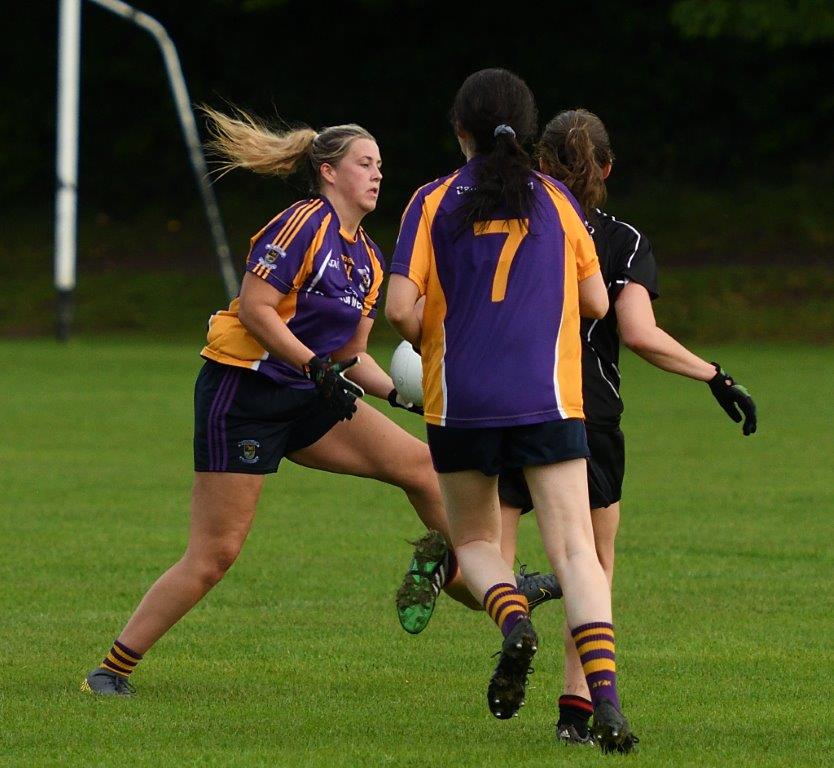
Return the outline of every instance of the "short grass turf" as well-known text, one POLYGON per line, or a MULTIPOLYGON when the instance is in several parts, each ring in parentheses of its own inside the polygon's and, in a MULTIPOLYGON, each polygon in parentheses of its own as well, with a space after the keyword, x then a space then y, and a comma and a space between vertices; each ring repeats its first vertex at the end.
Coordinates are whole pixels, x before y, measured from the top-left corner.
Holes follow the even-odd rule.
MULTIPOLYGON (((403 634, 394 615, 393 596, 420 525, 399 490, 370 481, 318 473, 287 464, 267 484, 255 525, 242 555, 221 585, 149 653, 134 678, 139 694, 131 700, 101 700, 79 693, 81 677, 100 660, 146 588, 181 552, 185 541, 191 468, 191 398, 199 345, 95 340, 61 346, 45 341, 0 342, 0 542, 0 766, 83 766, 585 766, 613 757, 554 743, 554 714, 561 667, 560 604, 545 605, 535 614, 542 640, 522 717, 501 723, 489 715, 484 694, 500 639, 494 625, 443 598, 427 631, 417 638, 403 634)), ((615 594, 621 697, 642 743, 630 763, 648 766, 753 766, 830 765, 833 756, 834 583, 831 403, 834 348, 748 346, 698 350, 721 361, 755 395, 760 411, 760 433, 744 439, 702 385, 662 374, 628 355, 624 361, 628 467, 615 594)), ((534 568, 545 566, 532 519, 523 521, 519 554, 534 568)), ((419 435, 422 423, 408 413, 393 416, 419 435)), ((393 346, 376 350, 383 361, 393 346)))

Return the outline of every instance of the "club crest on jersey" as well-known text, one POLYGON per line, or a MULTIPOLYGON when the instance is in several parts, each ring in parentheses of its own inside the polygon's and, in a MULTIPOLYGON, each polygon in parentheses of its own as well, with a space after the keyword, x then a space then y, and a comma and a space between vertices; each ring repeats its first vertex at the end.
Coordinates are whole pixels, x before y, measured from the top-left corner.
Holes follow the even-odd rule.
POLYGON ((266 255, 263 258, 267 264, 271 264, 275 262, 279 256, 281 259, 286 258, 287 254, 285 250, 280 245, 274 244, 269 244, 265 246, 266 255))
POLYGON ((341 257, 345 270, 348 280, 352 279, 351 278, 355 263, 352 257, 342 254, 341 257))
POLYGON ((357 273, 360 277, 361 282, 360 287, 363 292, 367 293, 370 287, 371 283, 370 272, 369 268, 358 268, 357 273))
POLYGON ((242 440, 237 444, 241 451, 241 455, 238 457, 241 462, 247 464, 254 464, 258 462, 260 458, 257 454, 257 451, 260 446, 259 442, 254 440, 242 440))
POLYGON ((266 257, 263 256, 258 258, 258 267, 262 268, 268 272, 276 269, 277 265, 268 261, 268 256, 266 257))

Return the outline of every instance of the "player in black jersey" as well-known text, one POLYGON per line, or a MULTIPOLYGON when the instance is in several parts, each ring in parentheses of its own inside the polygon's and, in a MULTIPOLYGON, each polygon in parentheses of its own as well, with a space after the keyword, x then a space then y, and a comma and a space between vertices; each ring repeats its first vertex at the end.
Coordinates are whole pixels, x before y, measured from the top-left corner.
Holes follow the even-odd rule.
MULTIPOLYGON (((649 241, 639 230, 598 209, 606 197, 605 181, 611 170, 614 158, 607 132, 600 118, 584 109, 560 112, 545 128, 536 151, 542 171, 566 184, 585 211, 608 290, 611 309, 603 319, 581 322, 583 394, 589 450, 588 480, 594 535, 598 556, 610 583, 613 578, 615 539, 619 523, 621 491, 624 473, 624 437, 619 425, 623 407, 620 395, 619 351, 620 341, 649 363, 661 369, 707 383, 716 400, 734 421, 743 423, 744 436, 756 432, 756 407, 748 392, 716 364, 702 360, 657 326, 651 303, 659 295, 656 264, 649 241)), ((573 639, 566 633, 564 693, 559 700, 558 739, 578 743, 594 743, 588 723, 593 708, 573 639)), ((522 472, 501 474, 499 485, 503 516, 502 551, 507 562, 514 562, 518 516, 533 506, 522 472)))

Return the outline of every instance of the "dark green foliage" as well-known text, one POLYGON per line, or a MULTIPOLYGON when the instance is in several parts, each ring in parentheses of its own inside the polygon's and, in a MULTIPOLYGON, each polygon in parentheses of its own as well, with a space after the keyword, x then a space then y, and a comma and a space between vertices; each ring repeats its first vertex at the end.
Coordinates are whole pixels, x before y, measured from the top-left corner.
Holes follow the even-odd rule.
POLYGON ((830 3, 813 0, 680 0, 672 4, 671 19, 686 37, 733 38, 750 41, 762 41, 774 47, 789 45, 807 45, 834 40, 834 8, 830 3))
MULTIPOLYGON (((830 142, 825 142, 834 107, 822 84, 834 80, 831 42, 775 50, 755 40, 683 36, 709 26, 696 20, 736 3, 650 3, 638 8, 609 0, 588 4, 524 4, 474 13, 470 5, 438 2, 362 2, 331 4, 301 2, 171 2, 137 0, 135 5, 160 19, 178 46, 193 100, 222 108, 226 100, 262 113, 319 126, 352 120, 367 126, 381 140, 387 175, 383 211, 396 216, 415 185, 446 171, 460 159, 446 118, 455 90, 466 75, 480 67, 501 65, 522 74, 536 94, 543 120, 563 108, 583 105, 600 114, 609 126, 624 178, 662 177, 708 184, 746 174, 783 176, 804 162, 832 162, 830 142)), ((81 200, 119 214, 154 198, 181 200, 184 192, 196 198, 160 57, 151 37, 90 3, 84 5, 81 146, 81 200)), ((6 59, 0 93, 0 201, 3 207, 50 197, 52 188, 54 131, 57 3, 34 3, 17 23, 0 55, 6 59)), ((748 2, 734 18, 779 26, 787 3, 765 3, 773 11, 751 14, 743 9, 764 4, 748 2)), ((791 26, 820 33, 832 11, 819 10, 820 24, 791 26)), ((223 184, 247 186, 237 173, 223 184)))

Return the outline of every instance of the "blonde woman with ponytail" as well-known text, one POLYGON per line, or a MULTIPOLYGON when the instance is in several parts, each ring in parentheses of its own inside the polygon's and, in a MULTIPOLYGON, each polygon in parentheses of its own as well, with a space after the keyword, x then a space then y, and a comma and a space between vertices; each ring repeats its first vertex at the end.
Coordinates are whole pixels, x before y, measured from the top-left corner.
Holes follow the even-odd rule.
MULTIPOLYGON (((448 529, 440 493, 427 447, 362 400, 365 393, 387 400, 392 406, 411 408, 398 394, 389 375, 367 353, 367 342, 376 314, 384 266, 380 250, 360 226, 364 217, 376 208, 382 178, 380 150, 371 133, 355 124, 333 126, 318 132, 308 128, 275 131, 243 111, 230 116, 205 107, 211 138, 210 147, 222 158, 224 171, 240 168, 282 178, 301 171, 308 176, 312 194, 279 213, 251 238, 241 291, 228 307, 210 317, 207 343, 201 353, 205 361, 195 384, 194 479, 189 540, 184 554, 149 589, 102 662, 82 682, 82 691, 103 695, 131 695, 129 677, 145 653, 219 581, 237 558, 251 525, 266 474, 275 473, 283 456, 307 467, 379 480, 402 488, 425 525, 446 534, 448 529)), ((458 578, 446 590, 477 608, 458 578)))
MULTIPOLYGON (((599 209, 606 199, 606 181, 612 169, 614 156, 605 126, 597 116, 583 109, 561 112, 547 124, 536 149, 541 171, 567 186, 586 213, 608 293, 610 309, 603 319, 581 321, 583 396, 589 450, 588 471, 592 525, 597 554, 609 583, 613 583, 615 539, 619 524, 621 491, 624 474, 624 437, 619 425, 623 407, 620 397, 619 350, 620 340, 638 355, 659 369, 707 383, 716 400, 734 421, 743 423, 744 436, 756 432, 756 407, 746 390, 716 364, 699 358, 657 326, 651 303, 658 295, 657 271, 651 244, 638 229, 599 209)), ((593 744, 593 736, 588 726, 592 710, 591 699, 576 644, 566 630, 564 692, 559 701, 558 739, 570 743, 593 744)), ((519 515, 534 506, 522 473, 506 472, 498 482, 503 517, 502 550, 506 562, 513 563, 519 515)))

